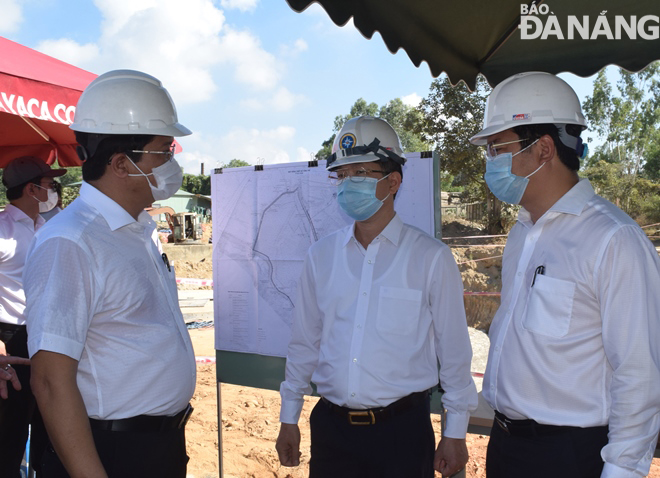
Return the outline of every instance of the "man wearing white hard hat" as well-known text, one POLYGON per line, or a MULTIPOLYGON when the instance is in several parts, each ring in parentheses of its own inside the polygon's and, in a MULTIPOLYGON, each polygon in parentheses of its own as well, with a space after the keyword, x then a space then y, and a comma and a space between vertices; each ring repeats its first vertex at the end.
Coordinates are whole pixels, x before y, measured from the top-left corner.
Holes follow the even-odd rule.
POLYGON ((486 183, 499 200, 523 206, 508 238, 503 257, 501 304, 490 327, 490 353, 484 380, 483 394, 496 413, 487 455, 488 478, 545 477, 581 478, 598 477, 642 477, 648 473, 660 426, 660 364, 658 346, 660 311, 660 259, 641 228, 621 210, 596 194, 588 180, 578 178, 579 160, 587 154, 579 134, 587 127, 577 96, 568 84, 552 74, 531 72, 515 75, 496 86, 488 99, 483 129, 470 142, 486 147, 486 183))
POLYGON ((281 463, 287 467, 299 465, 300 435, 298 424, 305 394, 311 393, 310 381, 315 383, 321 398, 310 416, 311 436, 310 478, 432 478, 435 469, 448 476, 463 468, 468 460, 465 438, 470 410, 477 407, 476 389, 470 375, 471 349, 464 312, 462 281, 450 249, 441 242, 402 222, 394 209, 394 199, 401 184, 405 157, 395 130, 382 119, 364 116, 348 120, 336 137, 327 165, 331 181, 337 185, 337 203, 356 222, 318 241, 309 249, 299 284, 292 336, 287 355, 286 380, 281 386, 281 427, 276 446, 281 463), (447 426, 436 451, 430 418, 429 391, 439 381, 444 391, 443 402, 448 411, 447 426))
POLYGON ((24 277, 27 302, 28 347, 33 367, 32 385, 52 443, 44 457, 41 478, 76 476, 129 478, 146 477, 186 478, 187 459, 184 427, 192 409, 189 404, 195 388, 196 367, 191 341, 179 308, 174 270, 152 239, 156 225, 143 209, 174 194, 181 186, 182 172, 174 157, 173 139, 191 132, 179 123, 173 101, 158 79, 135 70, 117 70, 100 75, 85 89, 79 100, 73 124, 84 176, 79 197, 40 230, 29 251, 24 277))

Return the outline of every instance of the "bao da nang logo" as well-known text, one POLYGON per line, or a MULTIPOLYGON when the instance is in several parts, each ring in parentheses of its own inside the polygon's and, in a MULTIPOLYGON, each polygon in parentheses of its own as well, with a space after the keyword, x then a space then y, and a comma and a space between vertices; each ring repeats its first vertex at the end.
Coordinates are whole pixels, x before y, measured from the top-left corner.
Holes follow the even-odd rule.
POLYGON ((607 15, 607 9, 596 14, 579 16, 568 15, 564 18, 559 17, 553 13, 547 4, 536 5, 534 1, 531 5, 521 4, 521 20, 519 26, 522 40, 544 39, 569 40, 577 39, 592 40, 605 38, 611 40, 631 39, 656 40, 660 39, 660 17, 656 15, 629 16, 617 15, 607 15))

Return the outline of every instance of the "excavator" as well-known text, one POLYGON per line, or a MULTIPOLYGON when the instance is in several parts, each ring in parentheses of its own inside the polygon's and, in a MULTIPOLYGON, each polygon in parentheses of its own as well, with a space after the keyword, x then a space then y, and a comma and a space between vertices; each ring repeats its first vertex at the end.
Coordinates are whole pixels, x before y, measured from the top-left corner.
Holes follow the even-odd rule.
POLYGON ((167 241, 176 244, 202 244, 202 226, 196 213, 175 213, 171 207, 147 208, 147 212, 153 217, 161 214, 165 215, 169 227, 172 232, 167 241))

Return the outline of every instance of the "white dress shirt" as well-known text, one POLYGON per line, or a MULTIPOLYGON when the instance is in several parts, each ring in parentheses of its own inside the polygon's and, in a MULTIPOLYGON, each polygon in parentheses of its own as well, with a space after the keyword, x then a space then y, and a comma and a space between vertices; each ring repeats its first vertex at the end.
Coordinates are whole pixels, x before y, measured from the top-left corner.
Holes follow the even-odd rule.
POLYGON ((0 214, 0 322, 17 325, 25 325, 25 318, 24 314, 25 304, 22 275, 28 248, 36 232, 45 222, 41 216, 37 217, 36 227, 35 221, 26 215, 23 211, 9 203, 0 214))
POLYGON ((310 380, 315 383, 319 394, 335 404, 356 409, 382 407, 410 394, 428 389, 438 384, 439 379, 445 391, 443 402, 448 411, 446 437, 464 438, 470 411, 477 407, 477 393, 470 374, 471 348, 465 317, 461 277, 449 248, 441 242, 406 224, 396 215, 365 250, 354 237, 354 226, 349 226, 318 241, 309 250, 299 283, 292 335, 286 362, 286 381, 281 384, 282 406, 280 420, 285 423, 297 423, 303 404, 303 395, 311 393, 310 380))
POLYGON ((490 405, 512 419, 533 419, 542 424, 584 427, 609 425, 609 443, 600 452, 605 462, 603 477, 636 477, 648 474, 660 424, 660 372, 658 359, 660 307, 660 262, 658 254, 639 226, 621 210, 595 194, 588 180, 582 179, 534 224, 523 208, 504 249, 502 300, 489 331, 491 344, 482 393, 490 405), (545 268, 543 274, 535 272, 540 265, 545 268))
POLYGON ((118 419, 141 415, 173 415, 185 408, 195 389, 196 367, 192 345, 179 307, 174 272, 168 270, 152 238, 155 224, 146 212, 142 212, 137 222, 118 204, 89 184, 83 182, 79 198, 51 220, 39 231, 28 254, 24 277, 27 305, 28 348, 31 356, 42 350, 63 354, 79 361, 77 381, 89 417, 99 419, 118 419))

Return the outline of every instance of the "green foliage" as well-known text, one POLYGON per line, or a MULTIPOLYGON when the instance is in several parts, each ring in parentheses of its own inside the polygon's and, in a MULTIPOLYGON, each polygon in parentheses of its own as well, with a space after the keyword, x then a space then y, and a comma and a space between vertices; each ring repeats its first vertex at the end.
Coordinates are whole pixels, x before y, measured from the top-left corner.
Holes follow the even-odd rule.
POLYGON ((660 215, 658 194, 660 190, 660 131, 660 62, 654 62, 638 73, 630 73, 620 68, 615 92, 608 81, 604 71, 600 72, 594 82, 593 94, 584 101, 583 108, 591 129, 604 143, 586 160, 584 173, 591 181, 599 194, 616 204, 639 222, 658 222, 660 215))
POLYGON ((501 214, 502 205, 490 192, 483 178, 485 170, 485 162, 482 148, 472 145, 468 140, 482 129, 486 101, 491 89, 484 78, 479 75, 476 89, 472 93, 463 82, 453 87, 447 78, 433 80, 428 96, 422 100, 418 110, 422 117, 417 130, 424 140, 434 145, 440 159, 442 174, 454 177, 451 186, 462 188, 465 201, 487 203, 487 230, 493 234, 502 233, 505 227, 501 214))
POLYGON ((62 190, 62 203, 64 207, 68 206, 75 199, 79 196, 80 185, 72 186, 69 185, 82 181, 82 167, 71 167, 67 169, 67 173, 59 179, 59 180, 63 187, 62 190))
POLYGON ((238 167, 251 166, 248 162, 238 159, 235 158, 230 161, 229 162, 222 165, 221 164, 221 168, 231 168, 238 167))
POLYGON ((659 138, 657 132, 660 121, 660 62, 654 62, 638 73, 631 73, 620 68, 615 95, 603 69, 594 82, 593 94, 584 101, 583 109, 591 129, 605 142, 586 163, 588 167, 602 161, 621 164, 623 173, 634 177, 641 173, 649 151, 657 147, 659 138))
POLYGON ((597 193, 621 208, 640 223, 651 222, 660 222, 660 208, 656 207, 660 204, 660 185, 656 182, 629 174, 625 174, 625 165, 620 163, 609 163, 602 160, 586 169, 581 173, 589 179, 597 193))
POLYGON ((318 160, 326 159, 331 153, 336 134, 340 131, 346 121, 358 116, 367 115, 381 118, 387 121, 396 131, 401 141, 404 151, 415 152, 426 151, 431 148, 418 132, 420 123, 423 119, 422 113, 415 108, 404 104, 399 97, 380 107, 375 103, 368 103, 363 98, 359 98, 351 108, 349 114, 337 116, 334 121, 334 132, 329 139, 322 143, 322 147, 314 156, 318 160))
POLYGON ((183 180, 181 188, 182 189, 190 193, 194 194, 211 195, 210 176, 206 175, 193 175, 185 173, 183 176, 183 180))

